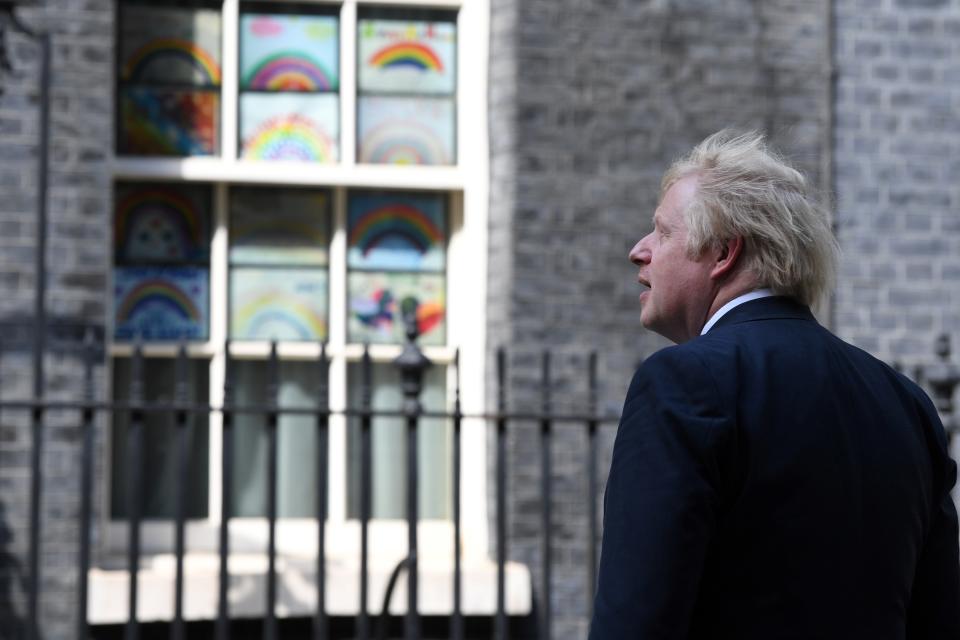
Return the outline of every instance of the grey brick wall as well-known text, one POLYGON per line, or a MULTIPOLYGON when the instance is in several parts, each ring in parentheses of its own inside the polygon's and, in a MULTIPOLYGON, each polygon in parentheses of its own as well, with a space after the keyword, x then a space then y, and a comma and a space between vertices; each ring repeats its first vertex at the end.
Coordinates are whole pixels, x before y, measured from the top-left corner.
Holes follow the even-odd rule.
POLYGON ((839 0, 836 4, 837 40, 836 160, 837 230, 845 254, 836 295, 836 327, 840 335, 884 359, 910 365, 930 360, 936 335, 945 332, 960 337, 960 160, 960 2, 941 0, 839 0))
MULTIPOLYGON (((828 85, 822 63, 825 38, 825 8, 822 2, 617 1, 586 3, 569 0, 494 1, 491 58, 491 286, 488 321, 491 351, 503 343, 511 349, 509 381, 513 409, 539 408, 539 354, 545 347, 558 351, 554 395, 560 408, 573 409, 585 407, 584 355, 592 349, 600 352, 601 410, 617 413, 636 362, 666 343, 640 328, 635 270, 626 257, 631 246, 648 231, 661 174, 673 158, 725 125, 762 129, 817 182, 824 137, 822 122, 828 85)), ((557 428, 554 469, 555 490, 553 531, 559 547, 554 571, 553 630, 555 638, 584 637, 588 626, 583 558, 587 531, 582 429, 557 428)), ((535 425, 515 425, 510 432, 510 555, 529 564, 540 581, 540 470, 535 425)), ((605 476, 614 427, 605 428, 601 474, 605 476)))
MULTIPOLYGON (((83 392, 81 359, 75 349, 81 332, 70 324, 104 322, 110 252, 109 179, 106 162, 112 145, 112 2, 108 0, 48 0, 32 10, 17 10, 30 27, 53 34, 49 188, 48 195, 47 308, 51 323, 62 328, 51 332, 51 347, 45 360, 45 381, 48 398, 78 399, 83 392)), ((30 330, 33 326, 33 305, 37 275, 35 269, 38 137, 39 133, 39 46, 22 36, 10 36, 8 45, 17 74, 2 79, 4 94, 0 99, 0 132, 3 142, 0 170, 0 323, 19 323, 20 329, 3 328, 0 386, 4 398, 25 397, 31 393, 30 330)), ((42 496, 41 598, 40 616, 44 638, 70 637, 74 630, 79 506, 79 415, 53 412, 44 419, 44 490, 42 496)), ((18 637, 16 629, 26 614, 25 582, 28 559, 30 426, 28 416, 6 411, 0 417, 0 628, 2 637, 18 637)), ((98 380, 102 383, 103 367, 97 367, 98 380)))

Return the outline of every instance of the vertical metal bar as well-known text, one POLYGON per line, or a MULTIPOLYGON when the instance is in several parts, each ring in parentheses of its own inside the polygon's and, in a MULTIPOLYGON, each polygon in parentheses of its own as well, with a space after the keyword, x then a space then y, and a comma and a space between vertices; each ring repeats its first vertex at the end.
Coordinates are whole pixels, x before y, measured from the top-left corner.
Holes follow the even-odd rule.
POLYGON ((185 406, 188 400, 187 383, 187 357, 185 345, 181 343, 177 355, 175 366, 174 416, 177 460, 177 476, 175 514, 175 576, 174 599, 174 618, 170 633, 171 640, 183 640, 185 635, 183 615, 183 562, 185 551, 185 526, 189 461, 188 421, 185 406))
POLYGON ((232 497, 232 475, 233 457, 232 453, 233 435, 233 370, 230 353, 230 341, 226 340, 224 349, 225 357, 224 395, 222 416, 221 489, 221 508, 219 532, 219 558, 218 609, 216 627, 216 640, 229 640, 229 602, 228 597, 229 575, 228 561, 229 555, 229 530, 230 508, 232 497))
POLYGON ((372 365, 369 352, 369 346, 365 343, 362 361, 361 408, 362 412, 360 423, 361 432, 360 507, 361 542, 360 575, 360 601, 356 635, 359 640, 369 640, 368 593, 369 584, 368 565, 368 527, 371 514, 371 436, 372 365))
MULTIPOLYGON (((34 399, 39 400, 43 397, 44 366, 43 362, 46 345, 46 334, 47 326, 45 305, 46 273, 47 200, 50 90, 51 35, 41 33, 40 124, 40 135, 38 155, 38 176, 37 199, 38 212, 35 273, 36 281, 34 323, 33 366, 34 399)), ((30 548, 29 552, 30 574, 29 609, 27 639, 39 638, 38 606, 39 602, 41 526, 40 511, 42 487, 42 470, 41 466, 43 446, 42 422, 43 414, 39 407, 33 410, 32 430, 31 497, 30 548)))
POLYGON ((461 433, 462 411, 461 402, 459 348, 456 350, 454 362, 456 375, 455 382, 455 393, 453 419, 454 438, 453 445, 453 481, 452 485, 453 501, 454 541, 453 612, 451 623, 451 640, 464 640, 464 625, 461 600, 462 596, 461 573, 461 508, 460 495, 461 473, 461 433))
POLYGON ((276 605, 276 530, 277 508, 277 477, 278 375, 277 343, 272 341, 268 366, 267 402, 270 409, 267 413, 266 421, 267 437, 267 488, 268 548, 268 558, 266 615, 263 630, 263 640, 276 640, 277 630, 275 609, 276 605))
POLYGON ((327 345, 325 341, 321 346, 319 362, 319 374, 317 420, 316 499, 316 509, 318 544, 316 571, 317 605, 314 617, 313 632, 314 640, 325 640, 328 636, 328 622, 326 612, 326 589, 325 570, 326 528, 328 465, 329 387, 328 385, 329 365, 326 353, 327 345))
POLYGON ((597 566, 597 540, 598 536, 597 525, 598 514, 597 501, 597 434, 598 422, 595 417, 597 413, 597 361, 596 352, 591 352, 589 359, 588 383, 589 387, 588 410, 591 417, 588 423, 587 491, 588 519, 588 548, 587 605, 588 619, 592 614, 594 597, 596 590, 597 566))
POLYGON ((542 358, 542 412, 540 424, 541 465, 542 519, 542 610, 540 638, 547 640, 551 637, 551 606, 552 530, 551 524, 552 512, 552 471, 551 458, 552 422, 549 416, 551 408, 550 383, 551 385, 550 352, 544 352, 542 358))
POLYGON ((128 573, 129 579, 128 602, 128 619, 125 629, 125 640, 139 640, 139 626, 137 618, 138 590, 142 485, 143 439, 143 420, 144 382, 142 345, 138 336, 132 357, 129 397, 131 407, 129 427, 127 437, 127 468, 129 475, 129 482, 127 487, 128 543, 128 573))
MULTIPOLYGON (((88 574, 90 566, 90 545, 92 512, 92 492, 94 429, 94 412, 91 406, 86 406, 82 411, 81 421, 82 441, 81 480, 80 538, 77 603, 77 640, 87 640, 87 631, 88 574)), ((84 400, 88 403, 93 403, 95 394, 93 371, 95 354, 94 349, 94 335, 92 327, 87 327, 85 334, 83 354, 84 364, 84 400)))
POLYGON ((418 515, 418 473, 419 469, 418 450, 418 423, 422 408, 415 399, 413 403, 408 403, 408 411, 412 409, 407 418, 407 523, 408 533, 407 610, 405 618, 405 640, 419 640, 418 591, 418 541, 417 537, 418 515))
POLYGON ((507 551, 506 546, 506 452, 506 366, 505 351, 501 347, 497 353, 498 413, 496 424, 496 537, 497 559, 497 596, 495 634, 496 640, 508 640, 508 630, 505 606, 505 567, 507 551))

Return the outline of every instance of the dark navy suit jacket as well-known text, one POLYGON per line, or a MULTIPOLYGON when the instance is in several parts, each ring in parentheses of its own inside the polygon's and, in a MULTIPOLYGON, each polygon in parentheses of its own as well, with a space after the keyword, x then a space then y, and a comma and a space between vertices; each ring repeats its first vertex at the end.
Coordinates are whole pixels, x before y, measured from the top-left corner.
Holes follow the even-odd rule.
POLYGON ((590 640, 698 639, 702 638, 838 640, 960 639, 960 590, 957 515, 949 494, 957 469, 948 456, 945 433, 931 402, 916 385, 867 353, 843 342, 819 325, 807 308, 783 297, 750 301, 730 311, 704 336, 658 352, 646 360, 631 381, 618 431, 605 498, 604 536, 590 640))

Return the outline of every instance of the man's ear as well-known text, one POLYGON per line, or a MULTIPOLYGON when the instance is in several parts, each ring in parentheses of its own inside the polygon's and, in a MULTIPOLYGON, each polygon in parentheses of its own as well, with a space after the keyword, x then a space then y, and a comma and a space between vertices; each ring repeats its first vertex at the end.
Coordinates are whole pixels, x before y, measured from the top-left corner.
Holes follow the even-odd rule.
POLYGON ((744 241, 742 237, 738 236, 727 240, 718 247, 715 254, 716 260, 710 274, 711 278, 716 279, 724 277, 732 273, 742 255, 744 248, 744 241))

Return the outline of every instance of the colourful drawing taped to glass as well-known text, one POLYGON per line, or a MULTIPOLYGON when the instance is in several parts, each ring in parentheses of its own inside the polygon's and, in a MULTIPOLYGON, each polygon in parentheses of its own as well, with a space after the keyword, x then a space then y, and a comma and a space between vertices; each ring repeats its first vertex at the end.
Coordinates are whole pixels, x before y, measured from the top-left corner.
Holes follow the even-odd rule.
POLYGON ((181 184, 147 184, 138 185, 118 185, 115 196, 114 235, 115 254, 117 262, 141 262, 168 263, 205 261, 208 257, 208 216, 209 190, 204 187, 181 184))
POLYGON ((338 99, 336 94, 298 94, 294 93, 274 94, 245 93, 241 95, 241 158, 253 160, 286 160, 325 163, 337 162, 338 154, 338 99))
POLYGON ((385 193, 363 194, 358 193, 351 196, 348 207, 348 265, 352 268, 374 270, 443 271, 445 263, 446 224, 445 197, 441 195, 411 194, 389 194, 385 193))
POLYGON ((137 338, 147 341, 199 340, 206 339, 208 323, 208 272, 206 268, 186 267, 119 267, 114 270, 115 338, 119 340, 132 340, 137 338))
POLYGON ((361 20, 358 24, 358 35, 359 91, 396 93, 451 94, 455 91, 456 51, 456 25, 452 22, 436 22, 381 20, 361 20))
POLYGON ((312 190, 239 187, 231 190, 230 243, 230 262, 234 265, 308 265, 323 266, 327 264, 329 212, 329 197, 325 192, 312 190))
POLYGON ((157 84, 190 84, 198 86, 219 86, 221 82, 220 48, 221 36, 220 12, 206 9, 165 8, 141 6, 124 6, 121 10, 120 45, 120 77, 123 82, 157 84))
POLYGON ((359 99, 358 119, 359 139, 359 162, 379 164, 444 165, 452 164, 455 158, 454 137, 454 107, 452 99, 422 98, 363 97, 359 99))
POLYGON ((241 90, 320 92, 336 90, 338 85, 339 51, 337 18, 330 16, 243 14, 241 19, 240 68, 241 90))
POLYGON ((350 342, 390 343, 397 344, 405 342, 405 331, 401 314, 401 305, 406 298, 413 298, 417 303, 417 324, 420 337, 417 341, 423 345, 445 345, 445 279, 443 275, 425 274, 353 272, 349 274, 349 308, 348 329, 350 342))
POLYGON ((327 272, 320 269, 259 269, 235 268, 231 271, 230 312, 230 332, 233 339, 248 340, 308 341, 325 339, 327 335, 327 272))
POLYGON ((118 141, 118 153, 131 155, 193 156, 213 155, 217 149, 219 98, 216 92, 167 90, 136 87, 122 87, 121 92, 121 123, 118 141))

